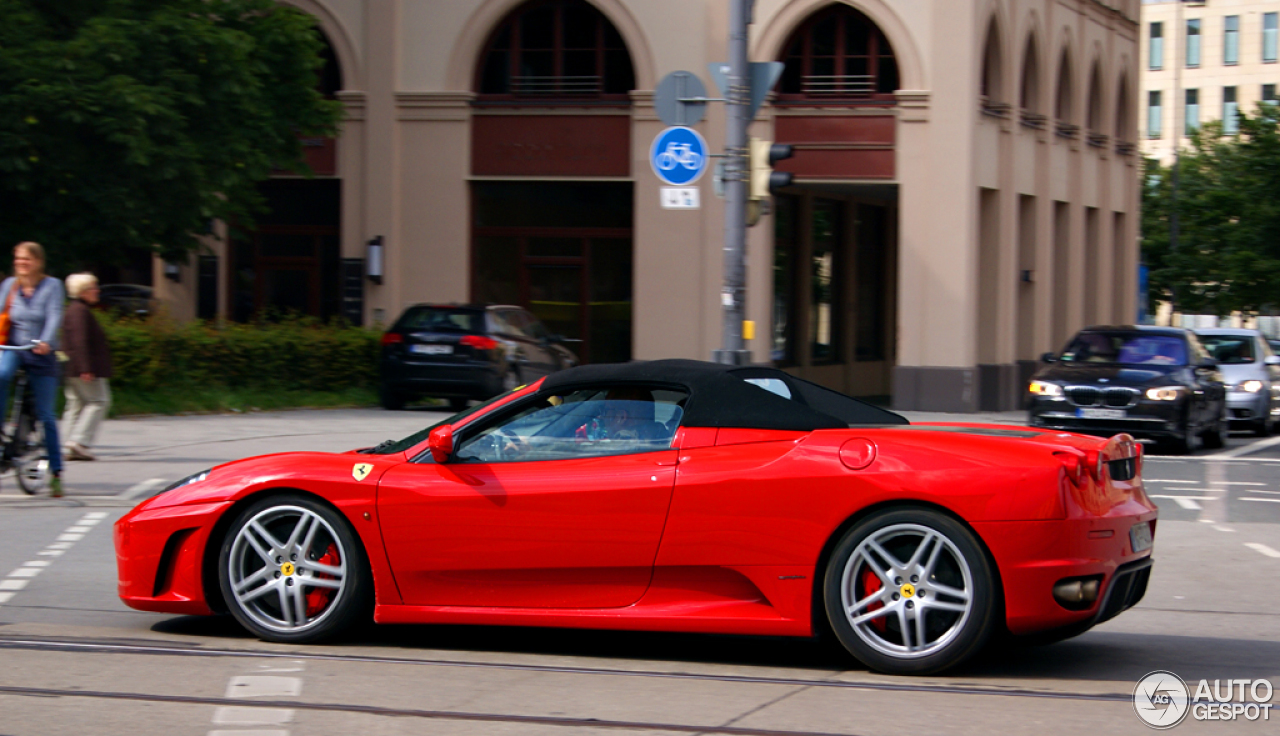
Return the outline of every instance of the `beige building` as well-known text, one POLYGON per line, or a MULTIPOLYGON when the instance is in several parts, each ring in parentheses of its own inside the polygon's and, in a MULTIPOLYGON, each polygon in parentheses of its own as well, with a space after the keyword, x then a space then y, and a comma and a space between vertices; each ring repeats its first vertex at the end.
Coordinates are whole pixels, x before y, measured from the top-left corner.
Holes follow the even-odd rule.
MULTIPOLYGON (((1016 409, 1034 360, 1086 324, 1133 321, 1136 286, 1138 0, 757 0, 751 32, 751 59, 784 61, 786 72, 752 127, 752 136, 794 144, 797 156, 780 166, 796 177, 748 239, 748 317, 757 324, 752 356, 856 395, 887 396, 901 409, 1016 409)), ((709 356, 720 346, 723 210, 709 175, 701 177, 699 209, 664 209, 649 147, 665 126, 654 112, 653 90, 665 73, 688 69, 711 84, 706 65, 726 59, 728 2, 721 0, 286 0, 316 17, 333 51, 325 89, 347 107, 339 139, 307 141, 317 179, 279 176, 264 187, 274 209, 254 234, 211 243, 206 254, 156 274, 158 292, 180 316, 243 317, 269 306, 385 323, 412 303, 484 301, 525 304, 593 361, 709 356)), ((725 110, 714 103, 698 128, 714 152, 723 148, 725 110)))
POLYGON ((1142 90, 1144 153, 1170 164, 1176 146, 1187 146, 1189 132, 1208 121, 1221 120, 1228 135, 1237 129, 1236 111, 1252 113, 1260 102, 1276 102, 1280 73, 1277 63, 1280 31, 1280 3, 1257 0, 1209 0, 1179 3, 1172 0, 1142 0, 1142 90))

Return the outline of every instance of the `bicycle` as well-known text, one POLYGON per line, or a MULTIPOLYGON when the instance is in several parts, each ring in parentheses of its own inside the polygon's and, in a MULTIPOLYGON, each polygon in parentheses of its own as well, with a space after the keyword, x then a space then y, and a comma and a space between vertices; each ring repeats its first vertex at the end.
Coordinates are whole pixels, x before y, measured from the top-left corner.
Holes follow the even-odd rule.
MULTIPOLYGON (((35 495, 47 486, 50 477, 48 457, 42 430, 31 408, 35 403, 26 369, 19 366, 14 384, 12 406, 6 421, 0 429, 0 473, 13 469, 19 486, 27 495, 35 495)), ((0 345, 0 351, 13 351, 24 352, 32 350, 40 341, 32 341, 29 345, 21 346, 0 345)))

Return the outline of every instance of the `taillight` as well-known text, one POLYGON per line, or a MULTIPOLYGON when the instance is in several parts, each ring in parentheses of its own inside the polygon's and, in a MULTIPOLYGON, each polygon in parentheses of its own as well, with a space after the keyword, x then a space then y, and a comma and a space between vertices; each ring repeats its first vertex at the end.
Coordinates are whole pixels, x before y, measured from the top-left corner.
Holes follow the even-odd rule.
POLYGON ((481 350, 491 350, 496 348, 498 344, 497 341, 486 336, 474 335, 466 335, 460 339, 459 344, 469 346, 481 350))
POLYGON ((381 340, 381 344, 384 346, 388 345, 399 344, 403 342, 405 338, 400 333, 388 332, 382 335, 381 340))
POLYGON ((1063 466, 1066 475, 1071 482, 1078 487, 1083 487, 1085 484, 1085 476, 1087 472, 1085 468, 1084 458, 1080 454, 1076 453, 1061 451, 1057 451, 1052 454, 1059 459, 1063 466))

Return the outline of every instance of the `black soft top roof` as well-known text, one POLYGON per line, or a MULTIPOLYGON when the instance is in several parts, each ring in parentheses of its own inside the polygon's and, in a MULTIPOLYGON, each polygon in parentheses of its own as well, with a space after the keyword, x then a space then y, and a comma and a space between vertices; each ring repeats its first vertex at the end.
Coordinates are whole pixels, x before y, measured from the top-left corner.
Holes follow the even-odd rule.
POLYGON ((909 423, 904 417, 790 375, 775 368, 726 365, 694 360, 671 359, 643 362, 589 365, 569 369, 547 376, 542 386, 542 391, 555 391, 589 385, 663 385, 681 388, 689 393, 681 422, 684 426, 770 429, 800 431, 849 427, 853 425, 901 425, 909 423), (751 383, 746 379, 776 379, 787 386, 791 394, 789 399, 751 383))

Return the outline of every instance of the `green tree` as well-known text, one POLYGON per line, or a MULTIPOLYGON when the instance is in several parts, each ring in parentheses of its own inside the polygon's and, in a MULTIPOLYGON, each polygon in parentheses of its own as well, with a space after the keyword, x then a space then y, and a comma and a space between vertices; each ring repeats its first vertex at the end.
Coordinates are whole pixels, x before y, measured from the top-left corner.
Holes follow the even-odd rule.
POLYGON ((1176 245, 1170 241, 1170 218, 1174 205, 1172 194, 1173 169, 1149 160, 1145 163, 1142 212, 1144 258, 1149 268, 1149 295, 1152 300, 1170 301, 1179 311, 1198 313, 1264 312, 1280 302, 1280 110, 1265 104, 1253 115, 1241 115, 1239 135, 1223 137, 1221 123, 1209 123, 1192 136, 1190 147, 1180 156, 1177 205, 1179 231, 1176 245))
POLYGON ((116 261, 130 248, 149 248, 171 257, 186 252, 214 218, 249 224, 263 202, 255 186, 277 168, 306 172, 299 136, 332 135, 340 115, 340 104, 326 99, 315 89, 323 45, 312 19, 299 11, 263 0, 0 0, 0 247, 24 240, 38 240, 50 251, 51 266, 61 271, 79 263, 116 261))

